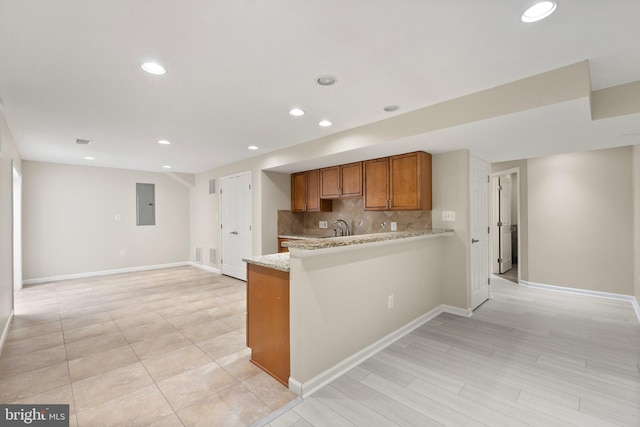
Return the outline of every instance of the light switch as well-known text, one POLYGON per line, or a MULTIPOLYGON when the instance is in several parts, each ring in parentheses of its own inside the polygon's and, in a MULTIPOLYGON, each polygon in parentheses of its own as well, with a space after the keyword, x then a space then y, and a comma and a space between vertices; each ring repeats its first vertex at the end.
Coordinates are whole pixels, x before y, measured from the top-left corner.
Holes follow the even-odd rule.
POLYGON ((391 231, 397 231, 397 222, 391 222, 390 224, 391 231))
POLYGON ((445 221, 455 221, 455 211, 443 211, 442 214, 442 220, 445 221))
POLYGON ((328 222, 326 221, 319 221, 319 228, 324 229, 328 228, 328 222))
POLYGON ((121 215, 119 214, 115 214, 115 221, 120 221, 121 219, 121 215))

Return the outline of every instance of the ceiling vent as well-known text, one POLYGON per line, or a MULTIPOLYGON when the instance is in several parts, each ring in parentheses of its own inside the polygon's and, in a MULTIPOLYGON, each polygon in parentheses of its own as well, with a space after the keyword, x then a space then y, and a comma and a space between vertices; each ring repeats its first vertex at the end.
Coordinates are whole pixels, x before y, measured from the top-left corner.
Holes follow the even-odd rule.
POLYGON ((84 145, 88 145, 91 141, 92 140, 80 139, 76 139, 76 144, 84 145))

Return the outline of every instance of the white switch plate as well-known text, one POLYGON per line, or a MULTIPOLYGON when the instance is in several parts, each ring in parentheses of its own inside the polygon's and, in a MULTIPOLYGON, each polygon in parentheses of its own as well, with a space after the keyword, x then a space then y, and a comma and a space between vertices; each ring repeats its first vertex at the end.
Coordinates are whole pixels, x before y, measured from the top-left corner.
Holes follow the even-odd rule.
POLYGON ((394 296, 393 294, 388 296, 388 309, 392 309, 394 306, 394 296))
POLYGON ((324 229, 328 228, 328 222, 326 221, 319 221, 319 228, 324 229))
POLYGON ((442 220, 445 221, 455 221, 455 211, 443 211, 442 214, 442 220))
POLYGON ((115 221, 120 221, 121 219, 121 215, 119 214, 115 214, 115 221))
POLYGON ((390 229, 391 227, 391 231, 397 231, 397 222, 391 222, 390 229))
POLYGON ((120 252, 120 256, 125 256, 126 254, 126 250, 124 249, 123 248, 120 252))

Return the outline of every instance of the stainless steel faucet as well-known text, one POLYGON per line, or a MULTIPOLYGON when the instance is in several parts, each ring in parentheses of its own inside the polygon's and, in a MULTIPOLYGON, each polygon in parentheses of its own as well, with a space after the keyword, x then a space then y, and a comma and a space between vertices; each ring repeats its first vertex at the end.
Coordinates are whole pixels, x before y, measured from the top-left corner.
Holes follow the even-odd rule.
MULTIPOLYGON (((340 236, 350 236, 351 234, 348 224, 344 220, 340 219, 334 222, 334 225, 337 225, 339 230, 340 230, 340 236), (343 227, 344 224, 344 229, 343 227)), ((333 229, 336 231, 336 236, 337 234, 337 229, 333 229)))

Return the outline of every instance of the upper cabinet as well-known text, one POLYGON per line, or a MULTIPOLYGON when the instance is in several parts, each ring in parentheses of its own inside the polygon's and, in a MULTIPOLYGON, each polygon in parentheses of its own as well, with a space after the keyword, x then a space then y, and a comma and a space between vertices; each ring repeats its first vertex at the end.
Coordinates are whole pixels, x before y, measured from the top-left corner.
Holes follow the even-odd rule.
POLYGON ((342 197, 362 197, 363 193, 362 162, 356 162, 348 164, 320 169, 320 197, 323 199, 330 199, 342 197))
POLYGON ((389 158, 381 158, 363 162, 364 188, 364 210, 389 210, 389 158))
POLYGON ((332 211, 332 199, 347 197, 364 197, 364 210, 432 210, 432 189, 431 154, 419 151, 410 153, 303 172, 291 174, 291 203, 293 212, 332 211))
POLYGON ((424 152, 414 152, 390 157, 365 161, 363 165, 364 177, 364 210, 432 210, 431 177, 431 154, 424 152))
POLYGON ((294 212, 317 212, 321 211, 326 212, 332 210, 332 204, 331 200, 320 200, 320 174, 318 169, 309 171, 291 174, 291 210, 294 212))

